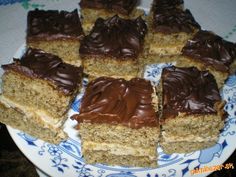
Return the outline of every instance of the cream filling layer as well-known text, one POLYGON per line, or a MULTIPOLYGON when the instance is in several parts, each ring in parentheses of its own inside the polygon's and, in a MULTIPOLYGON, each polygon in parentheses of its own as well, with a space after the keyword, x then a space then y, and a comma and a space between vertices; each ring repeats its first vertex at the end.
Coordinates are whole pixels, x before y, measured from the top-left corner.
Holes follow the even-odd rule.
POLYGON ((107 153, 110 153, 119 156, 129 155, 134 156, 148 156, 150 160, 151 159, 153 160, 157 158, 156 155, 157 155, 155 147, 151 148, 142 148, 138 147, 126 146, 118 144, 104 143, 98 143, 90 141, 84 141, 82 145, 82 150, 84 151, 88 150, 89 151, 107 151, 107 153))
POLYGON ((183 142, 181 141, 190 142, 202 142, 217 141, 218 137, 218 135, 214 135, 207 137, 202 137, 195 135, 188 135, 183 137, 182 135, 182 137, 177 135, 175 136, 171 135, 167 135, 165 131, 162 132, 162 137, 165 142, 183 142))
POLYGON ((49 125, 55 128, 57 128, 61 127, 64 121, 65 120, 59 119, 57 119, 53 118, 46 113, 46 112, 42 110, 38 110, 34 108, 27 106, 23 106, 7 98, 2 95, 0 97, 0 102, 4 104, 5 106, 10 107, 14 109, 18 109, 22 111, 21 112, 28 116, 32 117, 36 115, 36 116, 40 118, 40 120, 44 122, 44 123, 49 125))

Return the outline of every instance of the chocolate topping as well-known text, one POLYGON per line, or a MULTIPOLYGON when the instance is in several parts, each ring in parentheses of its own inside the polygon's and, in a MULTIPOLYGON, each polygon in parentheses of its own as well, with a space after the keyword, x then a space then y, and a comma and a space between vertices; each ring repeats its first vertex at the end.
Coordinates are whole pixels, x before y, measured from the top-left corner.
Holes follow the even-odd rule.
POLYGON ((82 100, 80 110, 80 114, 72 116, 72 118, 77 120, 80 124, 82 122, 97 123, 120 124, 127 126, 131 128, 140 128, 144 126, 150 126, 148 127, 158 126, 158 120, 154 109, 152 103, 152 97, 153 89, 149 81, 139 78, 135 78, 128 81, 121 79, 117 79, 111 78, 101 77, 89 83, 82 100))
POLYGON ((79 49, 81 55, 101 55, 110 56, 118 58, 137 58, 138 54, 139 54, 143 47, 144 37, 147 31, 147 27, 143 19, 140 17, 134 20, 128 19, 122 19, 116 15, 106 20, 99 18, 96 20, 95 25, 89 35, 84 38, 81 42, 80 51, 79 49))
POLYGON ((217 70, 224 72, 229 72, 230 68, 230 64, 233 63, 233 62, 236 57, 236 44, 228 41, 223 40, 221 37, 209 31, 198 31, 200 32, 196 33, 192 40, 190 38, 182 50, 182 55, 190 57, 199 60, 202 62, 204 62, 206 66, 210 66, 216 69, 217 70))
POLYGON ((35 9, 37 10, 31 11, 29 11, 27 19, 27 40, 39 40, 43 38, 48 40, 55 39, 69 39, 79 39, 83 36, 83 32, 77 10, 72 11, 72 12, 53 10, 47 10, 49 11, 35 9))
POLYGON ((50 83, 52 82, 57 88, 65 94, 68 95, 73 94, 74 92, 78 90, 78 87, 81 83, 82 75, 82 68, 76 67, 62 62, 62 60, 56 56, 45 52, 41 50, 29 48, 26 52, 21 59, 14 59, 14 63, 9 64, 5 65, 1 65, 4 70, 12 70, 16 72, 21 73, 28 76, 29 77, 34 78, 38 78, 46 80, 50 83))
POLYGON ((185 11, 181 9, 177 8, 174 8, 170 9, 156 9, 153 14, 153 28, 156 32, 160 32, 166 34, 176 33, 181 32, 190 33, 194 32, 195 29, 200 29, 200 25, 196 22, 190 11, 187 8, 185 11))
POLYGON ((130 14, 135 7, 137 3, 137 0, 81 0, 79 4, 82 8, 102 9, 106 9, 108 11, 113 11, 119 14, 128 15, 130 14))
POLYGON ((168 10, 179 7, 184 4, 183 0, 154 0, 152 5, 152 9, 153 11, 158 10, 164 10, 162 9, 168 10))
POLYGON ((172 66, 173 67, 164 68, 162 74, 163 100, 163 117, 164 119, 177 116, 179 112, 180 113, 184 113, 188 115, 191 114, 216 114, 216 109, 215 111, 214 104, 221 99, 219 92, 214 76, 207 71, 199 71, 196 67, 184 68, 180 68, 172 66))

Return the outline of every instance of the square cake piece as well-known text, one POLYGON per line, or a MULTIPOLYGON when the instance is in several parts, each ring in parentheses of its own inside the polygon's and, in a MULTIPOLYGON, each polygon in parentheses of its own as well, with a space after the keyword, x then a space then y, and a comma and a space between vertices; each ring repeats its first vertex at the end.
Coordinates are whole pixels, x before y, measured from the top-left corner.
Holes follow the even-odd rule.
POLYGON ((162 91, 161 102, 162 111, 161 112, 160 123, 162 127, 162 132, 160 144, 165 152, 169 154, 174 153, 187 153, 212 146, 217 142, 220 131, 224 126, 224 120, 225 116, 224 107, 224 103, 221 99, 217 85, 213 75, 207 71, 199 71, 196 67, 183 68, 172 66, 173 67, 164 68, 161 77, 161 82, 160 86, 162 91))
POLYGON ((80 45, 80 41, 84 35, 83 31, 77 10, 71 12, 54 10, 40 10, 36 9, 28 12, 27 23, 27 37, 26 35, 27 46, 30 47, 44 50, 45 51, 56 55, 60 57, 63 61, 77 66, 81 66, 81 61, 79 57, 79 52, 78 50, 80 45))
POLYGON ((144 38, 147 31, 147 27, 144 20, 140 17, 133 19, 123 19, 117 16, 113 16, 113 17, 106 19, 99 18, 96 22, 95 25, 91 31, 81 42, 80 51, 79 49, 81 60, 82 58, 82 64, 84 68, 84 72, 89 75, 90 78, 94 78, 104 76, 110 77, 123 78, 128 79, 136 77, 139 73, 139 61, 142 56, 144 38))
POLYGON ((67 64, 62 62, 60 58, 54 55, 50 54, 38 49, 29 48, 22 57, 21 59, 14 59, 13 63, 1 66, 5 71, 2 77, 2 94, 0 97, 1 107, 5 106, 5 111, 1 110, 3 116, 1 116, 0 121, 7 124, 25 131, 28 133, 37 137, 44 137, 44 140, 51 142, 55 142, 51 133, 47 135, 47 131, 58 131, 62 126, 67 117, 67 113, 73 100, 79 91, 82 77, 82 68, 67 64), (17 117, 11 117, 11 113, 17 117), (27 126, 34 124, 31 128, 27 126), (24 128, 22 128, 22 121, 23 123, 24 128), (40 136, 39 133, 45 134, 40 136))
POLYGON ((158 144, 160 130, 157 115, 157 96, 150 82, 140 78, 134 78, 129 81, 122 79, 118 79, 105 77, 101 77, 90 82, 87 87, 81 103, 80 113, 72 116, 72 119, 78 120, 78 129, 82 144, 82 152, 87 164, 88 163, 102 163, 110 165, 132 166, 141 167, 157 167, 157 142, 158 144))
POLYGON ((115 15, 118 15, 123 18, 136 18, 139 16, 144 15, 144 12, 140 9, 136 8, 138 0, 111 0, 113 1, 107 0, 81 0, 79 4, 81 8, 80 11, 81 11, 83 30, 84 28, 85 32, 89 32, 92 28, 97 18, 103 18, 105 19, 111 17, 115 15))
MULTIPOLYGON (((190 38, 200 29, 200 25, 196 22, 193 16, 188 9, 183 10, 182 5, 183 1, 181 0, 170 1, 166 0, 158 0, 153 2, 148 23, 149 30, 146 39, 146 50, 147 55, 156 55, 156 56, 177 55, 181 53, 181 48, 185 45, 186 41, 190 38)), ((147 56, 147 61, 150 60, 147 56)))
POLYGON ((235 72, 236 66, 236 44, 225 40, 219 36, 212 32, 201 30, 195 34, 193 38, 189 39, 185 45, 182 50, 181 60, 179 60, 178 65, 193 66, 197 67, 200 70, 209 70, 213 74, 215 78, 219 88, 222 87, 229 74, 235 72))

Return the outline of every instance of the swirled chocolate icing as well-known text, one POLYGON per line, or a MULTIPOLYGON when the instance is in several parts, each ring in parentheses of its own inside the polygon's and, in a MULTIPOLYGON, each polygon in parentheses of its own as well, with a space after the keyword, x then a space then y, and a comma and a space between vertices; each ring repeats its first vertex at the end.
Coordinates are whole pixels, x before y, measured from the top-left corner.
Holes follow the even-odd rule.
POLYGON ((22 57, 21 59, 14 59, 14 62, 10 64, 5 65, 1 65, 4 70, 12 70, 19 73, 26 75, 29 77, 34 78, 38 78, 43 79, 49 81, 49 83, 53 83, 57 88, 65 94, 68 95, 72 94, 77 91, 80 84, 81 84, 82 74, 82 69, 81 67, 77 67, 62 62, 62 60, 56 56, 45 52, 41 50, 29 48, 22 57))
POLYGON ((176 33, 181 32, 190 33, 194 32, 195 29, 200 29, 200 26, 195 20, 191 13, 188 9, 184 10, 177 8, 173 8, 169 9, 159 8, 160 9, 156 9, 153 14, 153 27, 154 31, 159 32, 166 34, 176 33))
POLYGON ((46 40, 57 39, 79 39, 84 35, 81 25, 77 10, 72 11, 72 12, 53 10, 47 10, 49 11, 35 9, 37 10, 30 11, 28 12, 27 21, 27 40, 38 40, 42 39, 46 40))
POLYGON ((135 7, 137 3, 137 0, 81 0, 79 4, 80 6, 80 7, 84 8, 101 9, 106 9, 108 11, 113 11, 119 14, 128 15, 130 14, 135 7))
POLYGON ((144 37, 147 31, 147 27, 144 21, 141 17, 133 20, 129 19, 122 19, 116 15, 112 17, 105 20, 101 18, 98 18, 95 23, 95 25, 89 35, 85 36, 81 43, 79 51, 81 56, 86 55, 102 55, 115 57, 121 59, 127 58, 131 58, 136 59, 143 47, 144 37))
POLYGON ((188 40, 186 44, 183 48, 181 53, 185 56, 187 56, 200 61, 204 63, 206 66, 210 66, 216 69, 217 70, 224 72, 229 72, 231 63, 236 59, 236 44, 225 40, 220 37, 212 32, 208 31, 198 31, 193 38, 188 40))
POLYGON ((80 110, 80 114, 72 116, 72 118, 77 120, 80 124, 81 122, 92 123, 97 123, 120 124, 127 126, 131 128, 140 128, 146 126, 152 127, 158 125, 158 120, 154 109, 152 103, 152 97, 153 89, 149 81, 139 78, 135 78, 128 81, 121 79, 117 79, 111 78, 101 77, 89 83, 82 100, 80 110))
POLYGON ((199 71, 196 67, 184 68, 180 68, 172 66, 173 67, 164 68, 162 74, 162 78, 163 100, 163 117, 164 119, 177 116, 179 112, 180 113, 184 113, 188 115, 191 114, 216 114, 216 110, 214 109, 214 105, 216 102, 221 100, 218 88, 215 80, 212 74, 207 71, 199 71))

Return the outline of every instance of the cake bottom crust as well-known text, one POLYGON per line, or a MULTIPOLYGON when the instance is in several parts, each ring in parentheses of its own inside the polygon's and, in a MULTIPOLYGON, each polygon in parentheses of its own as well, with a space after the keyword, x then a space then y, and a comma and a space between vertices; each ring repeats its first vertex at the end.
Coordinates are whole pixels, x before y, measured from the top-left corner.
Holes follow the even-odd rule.
POLYGON ((126 145, 117 144, 113 143, 99 143, 88 141, 84 141, 82 144, 82 153, 87 163, 91 164, 98 163, 106 164, 111 165, 127 166, 140 167, 157 167, 157 153, 156 146, 151 147, 147 148, 130 146, 128 144, 126 145))
POLYGON ((118 155, 112 154, 106 151, 100 151, 86 150, 83 152, 86 163, 91 164, 99 163, 103 164, 123 166, 132 167, 145 167, 156 168, 157 166, 157 160, 150 160, 149 157, 145 156, 141 156, 125 155, 118 155))
POLYGON ((56 144, 60 143, 60 141, 64 140, 68 137, 66 133, 60 128, 62 127, 54 127, 42 121, 40 117, 34 114, 29 112, 28 114, 23 113, 20 109, 16 108, 9 107, 9 106, 0 102, 0 113, 1 117, 0 118, 0 122, 1 122, 12 127, 20 130, 30 135, 48 142, 51 143, 56 144))
POLYGON ((106 151, 112 154, 120 156, 124 155, 139 156, 146 156, 150 158, 151 160, 156 159, 156 146, 150 146, 148 149, 147 147, 135 146, 129 145, 128 143, 125 145, 114 143, 99 143, 91 141, 85 141, 82 143, 83 149, 83 150, 87 150, 102 151, 106 151))
POLYGON ((162 142, 161 144, 161 148, 162 146, 163 150, 166 154, 179 153, 188 153, 199 150, 211 147, 212 146, 217 142, 217 138, 214 139, 216 140, 210 141, 201 141, 203 142, 192 141, 188 142, 188 141, 168 142, 162 142))

